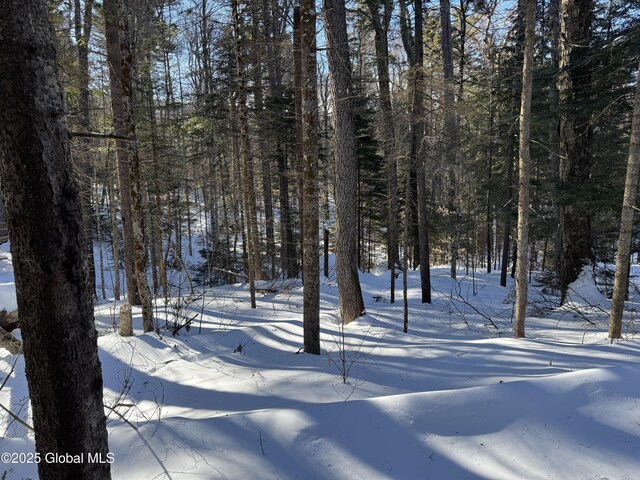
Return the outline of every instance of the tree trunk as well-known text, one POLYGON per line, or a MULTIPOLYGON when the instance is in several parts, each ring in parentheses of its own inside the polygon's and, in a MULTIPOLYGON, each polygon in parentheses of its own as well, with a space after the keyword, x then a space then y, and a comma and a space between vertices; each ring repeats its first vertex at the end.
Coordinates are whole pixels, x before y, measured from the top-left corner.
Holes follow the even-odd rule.
POLYGON ((519 149, 519 185, 517 254, 516 279, 516 295, 514 329, 514 338, 521 338, 525 336, 525 320, 528 290, 527 270, 529 265, 527 254, 529 250, 528 239, 529 203, 530 153, 530 139, 531 107, 535 26, 536 0, 526 0, 525 36, 524 57, 522 79, 521 105, 519 121, 520 126, 519 149))
POLYGON ((412 116, 412 160, 416 173, 416 181, 417 185, 416 194, 418 221, 418 237, 422 303, 431 303, 431 291, 427 205, 425 151, 424 138, 425 134, 424 107, 423 35, 422 0, 415 0, 415 19, 414 76, 412 116))
POLYGON ((256 308, 255 297, 255 280, 262 280, 262 275, 257 217, 255 188, 253 175, 254 165, 250 144, 244 66, 242 56, 240 16, 238 9, 238 0, 233 0, 234 25, 237 92, 237 106, 240 130, 240 152, 242 167, 243 195, 245 208, 246 238, 248 265, 248 272, 251 294, 251 308, 256 308))
POLYGON ((25 361, 25 369, 34 421, 36 450, 43 457, 50 453, 86 455, 83 463, 58 463, 42 461, 38 464, 39 477, 45 479, 110 479, 110 464, 87 462, 86 451, 107 456, 108 442, 103 403, 103 386, 93 314, 93 299, 89 284, 86 258, 83 253, 84 240, 79 192, 73 176, 68 133, 64 120, 62 92, 59 84, 52 30, 48 20, 48 7, 45 1, 8 0, 4 2, 0 25, 0 79, 0 180, 5 198, 25 361))
POLYGON ((627 295, 630 263, 630 248, 633 230, 633 220, 637 194, 640 165, 640 82, 637 81, 633 112, 632 129, 622 211, 616 262, 616 267, 609 324, 609 338, 614 339, 621 337, 621 331, 624 302, 627 295))
POLYGON ((565 302, 568 285, 576 280, 586 262, 592 258, 591 245, 590 213, 587 207, 579 205, 572 197, 572 193, 581 188, 590 177, 592 164, 591 152, 592 132, 590 115, 579 112, 587 107, 590 97, 591 69, 588 57, 594 6, 593 0, 561 0, 561 27, 559 53, 560 70, 558 82, 559 98, 561 110, 559 131, 560 143, 560 160, 559 177, 561 194, 564 198, 560 210, 561 254, 559 269, 559 280, 561 288, 561 303, 565 302))
POLYGON ((352 92, 351 66, 348 45, 345 4, 343 0, 324 0, 323 5, 325 29, 327 40, 334 130, 336 226, 335 240, 336 248, 336 272, 339 294, 340 313, 343 322, 348 323, 363 314, 365 309, 359 280, 358 263, 357 233, 356 228, 358 224, 357 207, 357 173, 358 169, 356 151, 355 125, 351 100, 352 92))
MULTIPOLYGON (((80 117, 79 127, 80 131, 91 132, 91 123, 89 99, 89 83, 90 79, 88 58, 89 44, 93 22, 93 0, 86 0, 83 14, 79 0, 74 1, 74 18, 75 36, 78 59, 78 77, 79 97, 78 102, 80 117)), ((79 184, 81 191, 81 197, 83 217, 83 225, 85 237, 85 254, 87 255, 89 272, 89 283, 95 299, 97 300, 95 263, 93 247, 92 210, 91 206, 92 188, 91 182, 92 176, 92 171, 89 151, 90 145, 87 139, 80 139, 81 146, 80 159, 77 163, 80 171, 80 179, 79 184)))
MULTIPOLYGON (((304 279, 304 256, 302 253, 304 249, 302 245, 304 237, 304 169, 303 146, 303 131, 302 108, 303 77, 305 74, 302 69, 301 20, 301 7, 297 2, 293 8, 293 67, 294 101, 295 120, 294 127, 295 132, 294 139, 295 167, 297 183, 298 209, 298 213, 300 232, 300 260, 304 279)), ((297 259, 297 246, 293 246, 293 257, 297 259)))
POLYGON ((110 66, 111 94, 114 132, 118 135, 131 140, 117 140, 118 174, 120 186, 121 212, 123 227, 125 266, 130 303, 142 305, 143 327, 145 332, 154 331, 151 294, 148 287, 146 275, 146 254, 145 250, 140 166, 136 141, 136 134, 133 113, 132 62, 131 49, 128 38, 128 23, 121 0, 105 0, 104 7, 105 26, 107 43, 107 54, 110 66))
POLYGON ((301 94, 303 170, 303 254, 304 258, 303 267, 304 289, 303 309, 304 347, 305 353, 320 354, 320 325, 319 318, 320 308, 319 233, 318 163, 318 141, 317 137, 318 117, 317 83, 316 78, 317 63, 316 58, 316 17, 315 2, 311 0, 302 0, 300 8, 300 47, 302 90, 301 94))
POLYGON ((382 125, 384 158, 387 168, 387 193, 388 197, 387 220, 387 255, 391 281, 390 294, 390 302, 395 303, 395 270, 398 259, 398 250, 399 246, 398 235, 398 193, 397 162, 395 156, 395 122, 391 101, 389 67, 388 34, 394 2, 387 0, 381 2, 374 0, 367 0, 375 36, 375 45, 380 103, 383 119, 382 125), (382 3, 383 13, 379 12, 379 3, 382 3))

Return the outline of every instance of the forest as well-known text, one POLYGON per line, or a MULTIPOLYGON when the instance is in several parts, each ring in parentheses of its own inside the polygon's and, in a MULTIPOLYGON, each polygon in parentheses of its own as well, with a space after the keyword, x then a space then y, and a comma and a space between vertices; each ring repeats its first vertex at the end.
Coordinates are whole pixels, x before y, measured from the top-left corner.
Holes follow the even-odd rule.
POLYGON ((640 292, 640 231, 634 223, 640 168, 640 2, 636 0, 254 0, 3 0, 0 4, 0 409, 0 478, 85 479, 120 478, 437 478, 633 478, 640 469, 640 344, 636 335, 640 292))

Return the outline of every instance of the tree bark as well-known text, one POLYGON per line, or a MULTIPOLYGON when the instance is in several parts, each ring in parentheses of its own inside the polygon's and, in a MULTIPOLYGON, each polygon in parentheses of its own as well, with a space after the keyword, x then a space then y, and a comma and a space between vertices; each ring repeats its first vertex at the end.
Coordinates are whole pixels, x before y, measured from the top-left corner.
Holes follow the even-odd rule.
POLYGON ((251 308, 256 308, 255 297, 255 280, 262 280, 262 272, 259 237, 257 218, 256 199, 254 179, 254 163, 250 143, 244 65, 242 55, 241 32, 240 17, 237 0, 233 0, 234 30, 235 42, 237 103, 240 131, 240 153, 242 165, 243 195, 245 207, 245 217, 247 237, 248 274, 250 283, 251 295, 251 308))
POLYGON ((526 0, 525 37, 524 56, 522 78, 521 104, 519 122, 520 126, 519 149, 519 190, 517 238, 516 287, 515 317, 514 324, 514 338, 521 338, 525 337, 525 320, 528 290, 528 283, 527 272, 529 264, 527 256, 529 250, 528 239, 530 162, 530 141, 531 107, 535 29, 536 0, 526 0))
POLYGON ((100 453, 105 459, 108 451, 106 423, 103 406, 103 386, 93 314, 93 300, 88 281, 87 261, 83 253, 84 242, 79 191, 73 176, 68 133, 65 123, 62 93, 58 80, 52 29, 48 20, 48 7, 45 1, 9 0, 3 3, 3 13, 0 17, 0 145, 0 180, 5 198, 25 359, 25 367, 34 421, 36 449, 44 458, 46 452, 86 456, 83 463, 52 463, 43 461, 38 464, 39 477, 45 479, 110 479, 109 463, 89 463, 85 452, 100 453))
POLYGON ((148 287, 146 275, 146 254, 145 250, 140 166, 136 141, 135 121, 133 115, 132 59, 127 20, 122 0, 106 0, 103 4, 107 45, 107 55, 110 66, 110 76, 114 131, 118 135, 132 139, 131 141, 117 140, 119 191, 121 199, 121 212, 123 228, 125 271, 127 278, 127 287, 130 304, 142 305, 143 327, 145 332, 154 331, 151 294, 148 287))
MULTIPOLYGON (((614 339, 621 338, 623 309, 628 288, 630 261, 630 248, 633 231, 634 208, 636 203, 640 165, 640 82, 637 82, 635 95, 632 124, 632 129, 625 185, 625 189, 622 210, 616 262, 616 267, 609 324, 609 338, 614 339)), ((638 69, 640 73, 640 62, 638 69)))
POLYGON ((387 255, 391 281, 390 292, 390 303, 395 303, 395 270, 399 257, 398 195, 397 162, 395 156, 395 123, 391 100, 390 86, 388 34, 393 6, 392 0, 367 0, 375 36, 376 64, 377 68, 380 106, 383 118, 382 125, 384 158, 387 168, 387 193, 388 197, 387 220, 387 255), (379 7, 382 6, 383 11, 380 13, 379 7))
MULTIPOLYGON (((89 99, 90 95, 89 86, 90 79, 88 58, 89 44, 93 22, 93 0, 86 0, 83 14, 79 0, 74 1, 74 18, 75 36, 78 59, 78 72, 80 127, 83 131, 87 132, 91 130, 91 123, 89 99)), ((80 172, 79 187, 80 185, 83 216, 83 226, 85 233, 85 251, 88 259, 89 277, 90 286, 94 295, 94 300, 97 300, 95 263, 93 247, 92 210, 91 205, 92 189, 91 182, 92 176, 89 150, 90 146, 88 142, 83 139, 81 145, 80 161, 77 162, 80 172)))
POLYGON ((336 275, 338 284, 340 313, 343 322, 348 323, 362 315, 365 309, 359 279, 358 265, 357 230, 358 218, 357 213, 357 166, 355 127, 351 100, 352 94, 351 64, 349 55, 346 22, 346 13, 344 0, 324 0, 323 5, 324 20, 327 38, 334 134, 335 172, 336 231, 335 235, 336 253, 336 275))
POLYGON ((423 15, 422 0, 415 0, 415 37, 413 75, 412 135, 411 160, 416 173, 417 193, 416 197, 418 220, 418 237, 422 303, 431 303, 431 288, 428 226, 427 195, 425 153, 424 139, 425 135, 424 108, 424 76, 423 65, 424 61, 423 34, 423 15))
POLYGON ((320 354, 320 298, 319 233, 318 163, 318 141, 317 137, 318 117, 317 83, 316 78, 317 61, 316 56, 316 12, 314 0, 302 0, 300 7, 300 48, 302 91, 301 95, 303 171, 303 254, 304 258, 303 267, 304 288, 303 309, 304 347, 305 353, 320 354))
POLYGON ((590 41, 594 7, 593 0, 561 0, 561 14, 559 60, 560 69, 558 83, 560 110, 559 136, 560 140, 560 166, 559 170, 560 190, 562 198, 560 212, 561 254, 559 269, 559 280, 561 288, 561 303, 565 302, 568 285, 576 280, 586 262, 592 258, 591 243, 590 213, 587 207, 579 205, 570 197, 588 181, 591 174, 592 160, 591 150, 592 132, 590 114, 580 113, 588 104, 590 95, 591 71, 588 46, 590 41))

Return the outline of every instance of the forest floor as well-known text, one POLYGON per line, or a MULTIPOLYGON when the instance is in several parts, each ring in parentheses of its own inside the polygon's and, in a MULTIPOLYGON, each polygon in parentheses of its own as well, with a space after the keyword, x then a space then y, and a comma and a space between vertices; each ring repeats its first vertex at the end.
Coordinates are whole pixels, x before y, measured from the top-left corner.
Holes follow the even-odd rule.
MULTIPOLYGON (((513 280, 506 289, 499 287, 499 274, 459 275, 458 282, 449 278, 449 268, 432 268, 433 304, 420 304, 419 272, 409 273, 409 333, 403 333, 401 288, 393 305, 389 301, 389 272, 382 269, 360 276, 368 315, 342 328, 337 319, 337 288, 334 277, 322 281, 321 307, 322 355, 298 354, 302 340, 302 288, 294 283, 269 283, 278 293, 258 294, 257 309, 250 310, 247 285, 239 284, 213 289, 205 294, 157 302, 162 334, 142 334, 140 311, 134 307, 136 337, 122 338, 114 330, 118 302, 104 303, 96 308, 106 403, 120 414, 108 410, 109 444, 115 460, 111 467, 114 479, 587 479, 640 479, 640 336, 635 335, 635 311, 625 315, 625 339, 612 344, 607 338, 607 302, 587 270, 575 284, 572 299, 565 308, 554 308, 555 298, 544 296, 540 283, 532 281, 526 340, 512 338, 513 280), (172 326, 191 323, 172 336, 172 326)), ((0 403, 31 423, 23 359, 18 357, 13 373, 0 393, 0 403)), ((1 452, 34 452, 34 438, 19 422, 2 415, 1 452)), ((0 252, 0 300, 11 309, 13 283, 9 254, 0 252)), ((37 478, 36 464, 0 464, 0 479, 37 478)), ((0 380, 9 373, 15 358, 5 351, 0 352, 0 380)))

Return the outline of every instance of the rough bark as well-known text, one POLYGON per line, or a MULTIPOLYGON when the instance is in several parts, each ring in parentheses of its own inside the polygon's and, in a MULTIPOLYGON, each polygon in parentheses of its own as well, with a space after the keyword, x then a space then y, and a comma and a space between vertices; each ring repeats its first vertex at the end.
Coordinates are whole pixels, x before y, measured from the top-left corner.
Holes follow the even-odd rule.
POLYGON ((450 195, 450 211, 455 212, 456 224, 455 233, 451 245, 451 278, 456 278, 456 272, 460 235, 460 220, 459 205, 455 191, 455 173, 457 138, 457 127, 454 90, 454 75, 450 4, 450 0, 440 0, 440 15, 441 33, 440 37, 443 63, 444 87, 444 100, 443 104, 444 114, 443 150, 444 164, 449 170, 452 184, 450 195))
POLYGON ((303 267, 304 288, 303 309, 304 347, 305 353, 320 354, 320 324, 319 319, 320 303, 319 233, 318 163, 318 141, 317 137, 318 117, 317 83, 316 78, 317 61, 316 56, 316 13, 314 0, 302 0, 300 8, 300 49, 302 90, 301 95, 303 170, 303 254, 304 258, 303 267))
POLYGON ((591 77, 591 69, 588 56, 594 5, 593 0, 561 0, 560 44, 559 49, 559 75, 558 84, 560 108, 559 138, 560 142, 560 165, 559 169, 560 191, 562 197, 560 211, 561 255, 559 267, 559 280, 561 288, 561 303, 565 301, 568 285, 575 281, 586 262, 592 258, 590 216, 589 208, 577 204, 573 197, 588 180, 591 174, 592 160, 591 150, 592 132, 590 115, 583 112, 589 100, 591 77))
POLYGON ((145 332, 154 331, 151 293, 148 287, 146 275, 146 253, 145 249, 140 164, 136 142, 136 132, 133 114, 133 96, 132 71, 133 65, 127 20, 123 0, 106 0, 103 4, 107 45, 107 55, 110 67, 110 82, 114 133, 132 140, 117 140, 117 146, 119 190, 121 199, 121 212, 123 228, 125 270, 130 304, 142 305, 143 327, 145 332))
MULTIPOLYGON (((90 77, 88 57, 90 40, 93 22, 93 0, 86 0, 83 13, 81 8, 80 0, 74 0, 74 18, 75 36, 78 59, 78 77, 79 97, 78 101, 79 111, 79 128, 85 132, 91 131, 91 121, 89 99, 90 95, 89 86, 90 77)), ((83 220, 83 226, 85 234, 85 254, 87 255, 89 272, 89 281, 95 300, 97 300, 95 263, 93 247, 92 210, 91 206, 92 188, 91 184, 92 172, 89 150, 90 144, 84 137, 80 142, 81 151, 77 163, 80 171, 79 182, 81 193, 83 220)))
POLYGON ((395 303, 395 270, 399 255, 398 250, 399 246, 398 203, 398 191, 397 162, 395 156, 395 123, 391 100, 389 66, 388 34, 394 2, 390 0, 367 0, 375 37, 376 64, 377 70, 380 106, 383 118, 382 125, 383 149, 387 171, 387 193, 388 197, 387 218, 387 247, 388 267, 390 271, 391 284, 390 289, 390 302, 395 303))
MULTIPOLYGON (((614 339, 621 337, 621 331, 624 302, 627 295, 630 263, 630 249, 633 230, 633 220, 637 194, 640 165, 640 82, 637 82, 635 95, 632 124, 632 128, 623 202, 616 261, 616 267, 609 324, 609 338, 614 339)), ((638 71, 640 72, 640 63, 638 71)))
POLYGON ((323 7, 325 30, 327 38, 334 136, 336 221, 335 243, 336 247, 336 276, 338 285, 340 313, 343 322, 347 323, 362 315, 365 309, 360 285, 357 258, 357 192, 357 163, 355 129, 353 110, 351 99, 353 95, 352 90, 351 65, 348 44, 346 21, 346 13, 344 0, 324 0, 323 7))
POLYGON ((259 237, 257 219, 256 199, 254 179, 254 163, 250 144, 245 73, 242 52, 242 46, 240 17, 237 0, 233 0, 232 4, 234 20, 235 53, 236 65, 236 94, 238 118, 240 130, 240 152, 242 167, 242 186, 245 209, 246 227, 246 237, 248 268, 251 296, 251 308, 256 308, 255 295, 255 280, 262 280, 262 274, 259 237))
POLYGON ((530 137, 532 84, 533 72, 533 58, 535 35, 535 24, 536 0, 526 0, 525 37, 524 56, 522 78, 521 106, 519 120, 520 129, 519 146, 519 189, 517 237, 516 288, 516 294, 514 328, 514 338, 521 338, 525 336, 525 320, 528 290, 528 284, 527 273, 529 264, 527 256, 529 250, 528 239, 529 205, 530 189, 529 185, 531 160, 530 155, 530 137))
POLYGON ((62 91, 58 82, 53 32, 48 20, 48 7, 45 1, 8 0, 4 2, 0 25, 0 178, 5 198, 25 359, 25 369, 33 414, 36 448, 39 453, 85 454, 84 463, 59 463, 39 462, 38 470, 41 479, 110 479, 110 464, 88 463, 85 452, 100 453, 105 459, 108 451, 107 434, 102 395, 103 387, 93 315, 93 298, 89 287, 87 262, 83 252, 84 241, 79 192, 71 163, 68 132, 65 124, 62 91))
MULTIPOLYGON (((304 237, 304 179, 303 138, 302 101, 303 81, 301 33, 301 8, 299 4, 295 4, 293 8, 293 72, 294 94, 294 109, 295 113, 294 136, 295 140, 294 145, 296 178, 297 182, 298 211, 300 220, 300 260, 302 265, 303 277, 304 282, 304 259, 302 242, 304 237)), ((296 248, 294 248, 293 256, 297 258, 296 248)))

